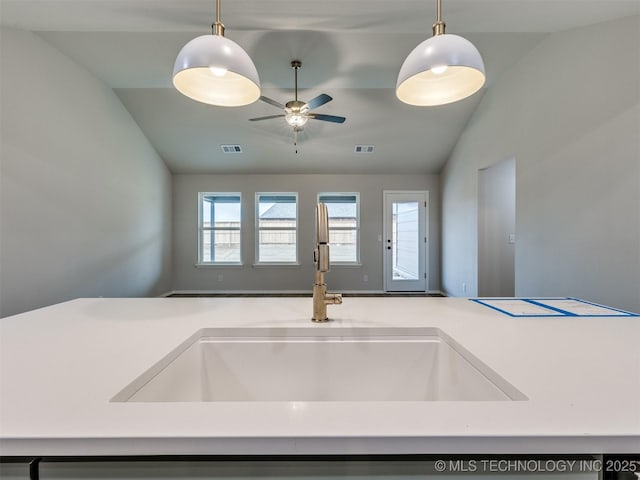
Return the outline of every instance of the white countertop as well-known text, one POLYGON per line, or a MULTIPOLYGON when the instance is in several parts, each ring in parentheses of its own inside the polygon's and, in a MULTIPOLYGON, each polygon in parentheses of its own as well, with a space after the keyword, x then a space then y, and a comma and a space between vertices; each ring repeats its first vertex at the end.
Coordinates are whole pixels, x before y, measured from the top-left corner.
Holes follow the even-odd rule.
POLYGON ((44 455, 383 454, 414 453, 499 454, 640 453, 640 317, 580 317, 514 318, 462 298, 345 298, 342 306, 328 306, 331 323, 311 323, 311 298, 270 298, 199 298, 81 299, 0 320, 0 453, 7 456, 44 455), (202 327, 268 327, 324 329, 389 326, 400 327, 439 327, 528 397, 527 401, 442 402, 272 402, 116 403, 108 401, 145 370, 202 327))

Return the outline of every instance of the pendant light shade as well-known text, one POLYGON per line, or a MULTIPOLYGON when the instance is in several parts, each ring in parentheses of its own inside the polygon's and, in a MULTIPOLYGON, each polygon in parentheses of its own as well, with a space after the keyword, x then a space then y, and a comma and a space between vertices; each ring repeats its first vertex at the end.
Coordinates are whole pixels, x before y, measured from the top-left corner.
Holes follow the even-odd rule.
POLYGON ((434 36, 426 40, 416 47, 407 57, 400 70, 396 87, 396 96, 405 103, 418 106, 436 106, 455 102, 465 98, 478 91, 485 84, 485 72, 483 60, 479 52, 471 42, 460 36, 444 33, 445 25, 440 16, 440 0, 438 0, 438 21, 433 25, 434 36))
POLYGON ((212 25, 213 31, 211 35, 204 35, 196 38, 187 43, 180 51, 175 62, 173 73, 173 83, 176 89, 186 96, 203 103, 220 106, 242 106, 252 103, 260 97, 260 81, 256 68, 248 54, 236 43, 224 37, 224 27, 219 20, 219 0, 218 0, 216 22, 212 25))

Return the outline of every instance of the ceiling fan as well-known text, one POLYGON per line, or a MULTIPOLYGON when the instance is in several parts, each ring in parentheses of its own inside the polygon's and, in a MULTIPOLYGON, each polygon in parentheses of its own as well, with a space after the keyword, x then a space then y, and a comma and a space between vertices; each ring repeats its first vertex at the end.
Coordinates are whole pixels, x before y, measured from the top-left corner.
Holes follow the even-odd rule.
POLYGON ((259 117, 249 119, 249 121, 258 121, 284 117, 287 123, 292 126, 295 134, 303 130, 304 125, 311 119, 337 123, 344 123, 346 119, 345 117, 321 114, 310 112, 312 110, 321 106, 332 100, 332 97, 326 94, 321 94, 315 97, 308 102, 298 101, 298 81, 297 79, 298 71, 301 66, 301 61, 297 60, 293 60, 290 65, 294 69, 295 83, 295 98, 284 105, 274 100, 264 96, 260 96, 259 99, 264 102, 284 110, 283 114, 259 117))

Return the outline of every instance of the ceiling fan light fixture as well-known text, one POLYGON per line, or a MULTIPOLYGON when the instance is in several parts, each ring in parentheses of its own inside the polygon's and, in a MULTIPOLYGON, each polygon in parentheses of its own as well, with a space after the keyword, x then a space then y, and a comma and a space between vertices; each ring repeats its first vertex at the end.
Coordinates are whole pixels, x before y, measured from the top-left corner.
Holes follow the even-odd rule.
POLYGON ((184 95, 197 101, 212 105, 233 107, 247 105, 256 101, 260 96, 260 82, 256 67, 247 53, 236 43, 224 37, 224 27, 219 20, 220 4, 217 0, 216 20, 212 26, 213 34, 200 36, 187 43, 180 51, 175 61, 173 73, 173 83, 175 88, 184 95))
POLYGON ((300 113, 288 112, 285 115, 285 119, 290 126, 295 127, 300 127, 304 126, 307 122, 309 117, 306 116, 300 113))
POLYGON ((485 84, 485 70, 482 58, 476 47, 468 40, 460 36, 444 33, 445 25, 441 18, 440 0, 438 0, 438 20, 433 27, 434 36, 426 40, 419 45, 408 55, 399 72, 396 88, 396 94, 399 100, 411 105, 422 106, 436 106, 455 102, 463 99, 477 92, 485 84))

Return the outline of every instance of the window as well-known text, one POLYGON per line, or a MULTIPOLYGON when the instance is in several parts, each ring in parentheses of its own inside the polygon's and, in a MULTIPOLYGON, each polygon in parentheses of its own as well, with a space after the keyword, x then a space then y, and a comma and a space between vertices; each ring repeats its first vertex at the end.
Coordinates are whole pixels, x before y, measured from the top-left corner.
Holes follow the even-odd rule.
POLYGON ((331 263, 344 264, 355 264, 359 263, 359 193, 322 193, 318 195, 318 202, 325 203, 327 207, 329 219, 329 229, 330 255, 331 263))
POLYGON ((198 264, 241 264, 241 193, 204 193, 200 192, 199 197, 199 245, 198 264))
POLYGON ((256 193, 256 230, 257 234, 256 251, 257 263, 297 263, 297 193, 256 193))

